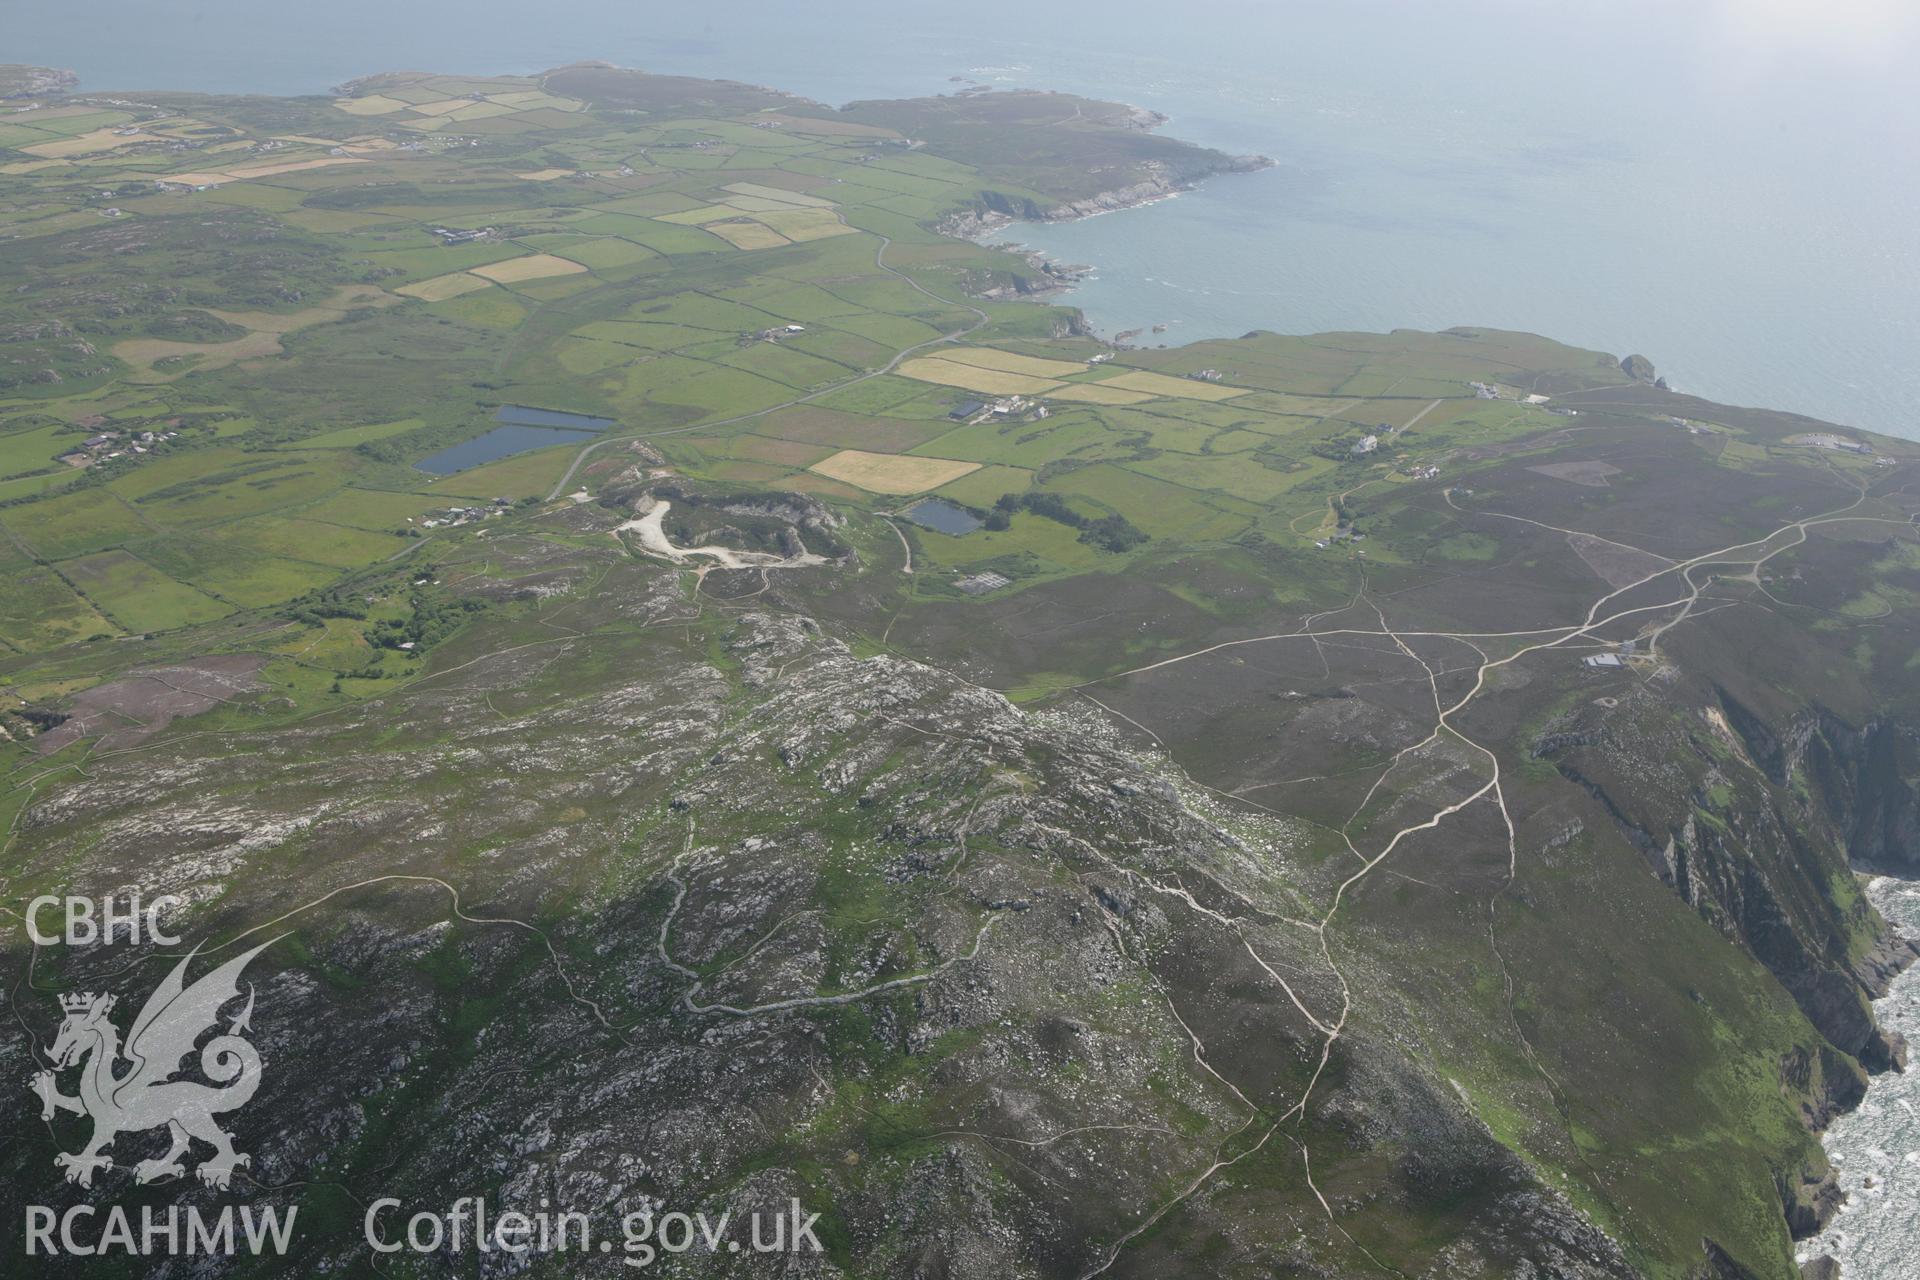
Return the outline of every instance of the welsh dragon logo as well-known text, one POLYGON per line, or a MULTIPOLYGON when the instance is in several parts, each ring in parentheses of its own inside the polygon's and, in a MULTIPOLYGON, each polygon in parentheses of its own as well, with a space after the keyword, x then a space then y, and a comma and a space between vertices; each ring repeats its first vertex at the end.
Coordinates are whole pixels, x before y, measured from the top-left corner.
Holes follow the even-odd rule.
POLYGON ((145 1002, 123 1043, 110 1016, 118 1000, 112 995, 73 992, 60 997, 65 1017, 48 1055, 54 1069, 37 1072, 30 1084, 42 1101, 42 1120, 52 1120, 58 1110, 84 1115, 93 1120, 93 1135, 81 1151, 54 1156, 68 1181, 90 1188, 95 1173, 115 1163, 104 1152, 121 1135, 166 1127, 172 1146, 162 1157, 140 1161, 133 1169, 137 1184, 185 1176, 183 1160, 195 1139, 214 1148, 214 1156, 199 1163, 196 1176, 206 1185, 226 1189, 236 1168, 251 1165, 251 1156, 235 1151, 230 1138, 213 1117, 246 1106, 259 1086, 263 1064, 259 1053, 246 1038, 254 1005, 252 983, 247 984, 246 1006, 198 1051, 201 1073, 214 1084, 175 1077, 203 1034, 218 1027, 221 1008, 240 997, 239 974, 270 942, 246 952, 187 986, 183 978, 193 954, 183 959, 145 1002), (58 1091, 58 1074, 76 1066, 81 1071, 76 1097, 58 1091))

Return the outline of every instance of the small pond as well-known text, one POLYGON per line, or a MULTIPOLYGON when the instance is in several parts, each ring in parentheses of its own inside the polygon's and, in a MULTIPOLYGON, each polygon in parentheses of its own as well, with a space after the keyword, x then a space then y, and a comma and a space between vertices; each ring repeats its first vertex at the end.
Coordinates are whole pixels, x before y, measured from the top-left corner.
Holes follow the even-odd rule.
POLYGON ((615 419, 568 412, 514 405, 503 405, 496 411, 495 420, 503 423, 597 431, 615 425, 615 419))
POLYGON ((982 521, 966 509, 939 498, 925 498, 904 509, 901 514, 908 520, 923 527, 949 535, 961 536, 981 527, 982 521))
POLYGON ((583 443, 598 433, 590 430, 513 425, 499 427, 473 439, 454 445, 421 459, 414 464, 415 468, 434 475, 443 476, 520 453, 566 443, 583 443))

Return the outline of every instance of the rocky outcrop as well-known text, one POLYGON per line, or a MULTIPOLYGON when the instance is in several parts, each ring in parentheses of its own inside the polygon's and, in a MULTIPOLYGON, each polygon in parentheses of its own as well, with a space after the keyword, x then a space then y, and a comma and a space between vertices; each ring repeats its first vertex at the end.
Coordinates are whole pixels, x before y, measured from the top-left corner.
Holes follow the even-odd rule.
MULTIPOLYGON (((1302 1141, 1341 1212, 1415 1217, 1434 1243, 1433 1277, 1557 1276, 1626 1280, 1634 1270, 1606 1234, 1505 1146, 1387 1030, 1353 1023, 1335 1045, 1305 1011, 1338 1009, 1342 987, 1315 935, 1289 921, 1308 863, 1303 826, 1226 810, 1163 765, 1134 757, 1091 715, 1031 714, 951 674, 887 655, 861 659, 804 615, 747 611, 685 643, 701 614, 674 574, 622 561, 581 602, 616 625, 499 648, 430 683, 296 727, 107 757, 20 816, 30 861, 100 892, 130 879, 193 899, 193 935, 298 911, 301 933, 259 977, 264 1103, 235 1120, 265 1198, 291 1198, 316 1169, 431 1205, 468 1193, 478 1170, 506 1206, 553 1200, 610 1218, 642 1200, 686 1209, 803 1200, 832 1218, 858 1275, 1079 1274, 1226 1153, 1243 1163, 1176 1210, 1179 1220, 1253 1271, 1347 1276, 1368 1269, 1298 1174, 1302 1141), (1300 1095, 1304 1137, 1280 1125, 1288 1095, 1300 1095)), ((71 1193, 46 1179, 56 1135, 22 1119, 0 1163, 0 1212, 71 1193)), ((308 1237, 287 1274, 349 1270, 365 1246, 349 1233, 308 1237)), ((33 1052, 23 1026, 0 1026, 0 1070, 24 1080, 33 1052)), ((106 985, 123 955, 71 956, 66 979, 106 985)), ((596 1259, 559 1258, 542 1274, 591 1276, 596 1259)))
POLYGON ((78 86, 79 79, 75 71, 20 64, 0 64, 0 98, 23 98, 68 92, 78 86))
POLYGON ((1820 807, 1799 804, 1786 780, 1792 772, 1789 744, 1808 736, 1792 728, 1776 729, 1717 689, 1711 692, 1759 770, 1727 763, 1725 740, 1709 729, 1710 719, 1676 714, 1662 698, 1643 693, 1624 698, 1617 708, 1588 707, 1546 728, 1533 749, 1591 794, 1678 896, 1723 934, 1745 946, 1778 980, 1828 1042, 1872 1071, 1889 1069, 1900 1055, 1895 1040, 1878 1027, 1868 1000, 1914 953, 1906 943, 1885 938, 1870 952, 1856 951, 1854 909, 1835 902, 1828 889, 1833 877, 1849 874, 1844 826, 1820 807), (1654 779, 1640 776, 1643 760, 1662 762, 1654 779))
POLYGON ((1620 360, 1620 368, 1626 375, 1638 382, 1652 385, 1656 379, 1656 368, 1646 356, 1638 354, 1630 354, 1620 360))
POLYGON ((1845 1201, 1847 1195, 1839 1186, 1835 1172, 1829 1168, 1818 1170, 1803 1170, 1792 1176, 1783 1176, 1778 1183, 1785 1219, 1792 1237, 1797 1240, 1809 1238, 1822 1231, 1845 1201))
POLYGON ((977 191, 972 207, 949 217, 939 225, 944 233, 972 239, 1016 221, 1070 221, 1147 204, 1193 188, 1199 181, 1214 174, 1251 172, 1272 166, 1272 160, 1262 156, 1239 156, 1190 172, 1176 173, 1163 164, 1150 164, 1148 178, 1083 198, 1046 207, 1030 197, 988 189, 977 191))
POLYGON ((1802 1100, 1802 1119, 1814 1133, 1823 1132, 1834 1119, 1856 1107, 1864 1096, 1868 1080, 1866 1072, 1856 1061, 1827 1045, 1820 1045, 1817 1050, 1799 1046, 1784 1057, 1780 1069, 1780 1077, 1783 1085, 1802 1100))
POLYGON ((1857 867, 1907 878, 1920 878, 1920 792, 1913 780, 1920 777, 1920 745, 1914 726, 1878 721, 1855 728, 1834 715, 1817 710, 1805 717, 1762 762, 1781 780, 1802 769, 1817 783, 1822 797, 1846 835, 1849 851, 1857 867))
POLYGON ((1711 1239, 1704 1239, 1701 1247, 1707 1261, 1690 1273, 1690 1280, 1761 1280, 1753 1271, 1739 1262, 1717 1242, 1711 1239))

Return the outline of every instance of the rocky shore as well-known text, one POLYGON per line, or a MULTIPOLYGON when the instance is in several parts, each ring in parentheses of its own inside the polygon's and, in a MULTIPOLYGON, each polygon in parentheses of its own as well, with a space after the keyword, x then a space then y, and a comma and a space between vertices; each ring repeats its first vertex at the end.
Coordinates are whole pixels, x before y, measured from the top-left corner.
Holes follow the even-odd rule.
MULTIPOLYGON (((1920 1098, 1920 1082, 1904 1069, 1904 1052, 1892 1063, 1894 1069, 1876 1076, 1824 1133, 1823 1143, 1836 1172, 1816 1232, 1804 1241, 1798 1257, 1806 1280, 1869 1280, 1898 1273, 1920 1238, 1914 1211, 1920 1206, 1920 1166, 1911 1154, 1920 1132, 1914 1101, 1920 1098)), ((1911 881, 1882 876, 1874 881, 1868 893, 1876 908, 1902 936, 1893 950, 1911 956, 1911 937, 1920 931, 1920 889, 1911 881)), ((1920 1031, 1920 971, 1908 971, 1881 984, 1874 1011, 1891 1038, 1920 1031)))
MULTIPOLYGON (((1091 265, 1060 263, 1035 250, 1013 243, 989 243, 987 237, 1015 223, 1075 221, 1157 202, 1196 188, 1201 178, 1177 178, 1161 169, 1148 179, 1088 197, 1049 207, 994 191, 981 191, 976 205, 945 217, 935 228, 943 234, 966 239, 1019 256, 1029 274, 1016 272, 1010 282, 979 289, 976 296, 992 300, 1045 297, 1069 291, 1095 269, 1091 265)), ((1206 175, 1253 172, 1272 166, 1271 158, 1256 156, 1228 157, 1228 163, 1209 170, 1206 175)), ((1165 118, 1135 107, 1135 113, 1153 121, 1140 127, 1154 127, 1165 118)))
POLYGON ((0 98, 24 98, 68 92, 78 86, 79 78, 73 70, 43 67, 21 64, 0 64, 0 98))
POLYGON ((1272 166, 1274 162, 1264 155, 1230 157, 1228 163, 1212 169, 1199 178, 1177 178, 1162 169, 1148 179, 1084 198, 1045 208, 1031 200, 995 191, 981 191, 975 206, 949 216, 937 226, 943 233, 975 240, 1016 222, 1050 222, 1073 221, 1148 204, 1194 189, 1202 178, 1222 174, 1255 172, 1272 166))

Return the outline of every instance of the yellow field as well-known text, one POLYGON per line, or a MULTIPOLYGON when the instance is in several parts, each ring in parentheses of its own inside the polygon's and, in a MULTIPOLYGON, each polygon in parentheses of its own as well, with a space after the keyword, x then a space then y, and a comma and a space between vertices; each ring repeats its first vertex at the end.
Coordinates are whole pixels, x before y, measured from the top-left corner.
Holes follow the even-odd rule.
POLYGON ((1345 411, 1364 401, 1356 397, 1323 397, 1302 395, 1289 392, 1263 391, 1263 407, 1271 412, 1310 418, 1325 418, 1345 411))
POLYGON ((98 107, 76 104, 74 105, 37 109, 28 115, 30 120, 44 121, 97 113, 98 107))
POLYGON ((827 119, 818 119, 775 113, 765 113, 741 118, 744 123, 770 122, 788 130, 820 136, 879 137, 898 138, 903 135, 884 127, 827 119))
POLYGON ((446 114, 441 119, 459 122, 464 122, 515 113, 515 108, 507 105, 491 102, 472 102, 457 110, 446 114))
POLYGON ((683 225, 702 225, 706 223, 739 216, 740 210, 724 205, 711 205, 669 214, 655 215, 653 220, 683 225))
MULTIPOLYGON (((466 122, 543 109, 576 112, 583 109, 584 104, 577 100, 548 94, 535 89, 485 94, 478 96, 445 97, 412 104, 400 101, 397 107, 378 111, 362 109, 361 114, 386 114, 393 110, 406 110, 430 118, 423 121, 409 121, 411 127, 430 130, 441 128, 447 122, 466 122)), ((456 86, 456 82, 442 82, 440 93, 456 86)))
POLYGON ((203 308, 222 320, 248 329, 276 333, 286 333, 314 324, 337 319, 355 306, 385 306, 393 304, 393 299, 378 286, 363 284, 341 286, 325 301, 292 313, 276 313, 260 311, 239 311, 211 308, 203 308))
POLYGON ((488 101, 510 106, 517 111, 548 109, 570 112, 579 112, 585 105, 579 100, 535 90, 487 94, 488 101))
POLYGON ((461 97, 463 98, 452 98, 411 106, 414 112, 430 116, 449 115, 464 108, 477 105, 474 99, 461 97))
POLYGON ((160 140, 158 135, 142 132, 125 136, 115 135, 113 128, 103 128, 76 136, 17 148, 24 153, 46 158, 63 158, 109 151, 136 143, 160 140))
POLYGON ((938 358, 983 368, 1041 377, 1056 378, 1085 371, 1085 363, 1038 358, 991 348, 956 347, 942 351, 938 358))
POLYGON ((1060 385, 1060 389, 1047 393, 1050 399, 1115 406, 1137 404, 1156 398, 1146 393, 1115 388, 1103 383, 1066 383, 1060 385))
POLYGON ((753 213, 772 211, 794 211, 802 207, 764 197, 745 195, 732 195, 723 199, 720 203, 731 208, 753 213))
POLYGON ((742 250, 752 250, 779 247, 791 243, 787 238, 761 223, 748 221, 724 221, 706 224, 704 229, 723 238, 742 250))
POLYGON ((1050 395, 1067 385, 1051 379, 1039 378, 952 362, 944 359, 922 357, 905 361, 896 371, 903 376, 923 381, 994 395, 1050 395))
POLYGON ((576 171, 562 168, 548 168, 535 171, 515 174, 516 179, 530 181, 550 181, 561 178, 573 176, 576 171))
POLYGON ((225 173, 229 179, 242 180, 346 164, 366 163, 360 159, 348 156, 315 158, 310 160, 228 169, 225 173))
POLYGON ((853 233, 857 230, 844 224, 832 210, 807 208, 788 208, 784 210, 757 213, 753 215, 756 220, 795 241, 807 241, 853 233))
POLYGON ((335 107, 350 114, 362 116, 390 114, 410 109, 408 104, 397 99, 376 95, 371 95, 366 97, 336 99, 334 103, 335 107))
POLYGON ((470 269, 472 274, 497 283, 506 284, 563 275, 587 272, 586 266, 549 254, 535 254, 470 269))
POLYGON ((1225 386, 1204 381, 1174 377, 1146 371, 1132 370, 1115 377, 1104 379, 1097 385, 1120 388, 1156 396, 1212 401, 1227 400, 1247 393, 1245 389, 1225 386))
POLYGON ((305 230, 326 234, 353 230, 388 221, 385 216, 354 211, 318 209, 296 209, 280 215, 281 220, 305 230))
POLYGON ((492 286, 489 281, 465 272, 455 272, 399 287, 394 292, 429 302, 438 302, 492 286))
POLYGON ((115 356, 136 368, 126 381, 148 384, 169 382, 189 372, 221 368, 239 361, 279 354, 283 350, 279 338, 297 329, 342 318, 352 307, 393 305, 395 297, 374 285, 350 285, 342 287, 326 302, 291 313, 244 312, 205 308, 223 320, 253 330, 243 337, 222 343, 195 343, 155 339, 132 339, 116 343, 112 349, 115 356), (191 364, 177 369, 155 370, 152 366, 161 360, 183 357, 199 357, 191 364))
POLYGON ((812 472, 855 485, 870 492, 890 494, 910 494, 936 488, 978 469, 979 463, 904 455, 884 454, 848 449, 831 455, 807 468, 812 472))
POLYGON ((835 202, 786 189, 745 182, 726 185, 723 189, 740 195, 755 196, 770 199, 791 205, 828 208, 833 207, 835 202))
POLYGON ((196 186, 216 187, 232 182, 351 163, 366 163, 362 159, 348 156, 319 158, 301 161, 238 167, 223 171, 191 172, 159 175, 160 181, 196 186))
POLYGON ((278 333, 256 332, 228 342, 207 344, 155 339, 131 339, 114 344, 113 352, 118 358, 144 372, 129 374, 128 382, 167 382, 189 371, 203 371, 221 368, 241 360, 279 354, 282 350, 278 333), (198 356, 198 360, 190 366, 174 370, 154 372, 151 367, 160 360, 198 356))
POLYGON ((857 233, 859 229, 849 226, 836 224, 834 225, 819 225, 792 230, 781 227, 776 229, 787 235, 789 239, 795 242, 806 242, 826 238, 857 233))

